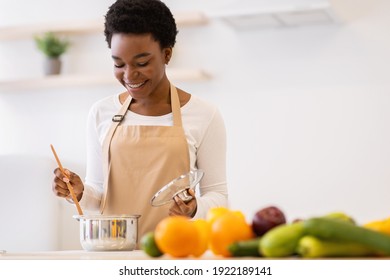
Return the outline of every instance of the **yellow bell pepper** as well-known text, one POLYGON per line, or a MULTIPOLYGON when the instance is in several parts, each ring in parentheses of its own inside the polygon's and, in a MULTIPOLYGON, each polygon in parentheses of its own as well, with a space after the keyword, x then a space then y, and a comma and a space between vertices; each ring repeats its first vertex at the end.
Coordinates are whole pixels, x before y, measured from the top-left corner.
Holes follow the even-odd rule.
POLYGON ((378 220, 372 221, 367 223, 362 226, 366 228, 367 228, 384 233, 390 235, 390 218, 386 218, 388 219, 378 220))

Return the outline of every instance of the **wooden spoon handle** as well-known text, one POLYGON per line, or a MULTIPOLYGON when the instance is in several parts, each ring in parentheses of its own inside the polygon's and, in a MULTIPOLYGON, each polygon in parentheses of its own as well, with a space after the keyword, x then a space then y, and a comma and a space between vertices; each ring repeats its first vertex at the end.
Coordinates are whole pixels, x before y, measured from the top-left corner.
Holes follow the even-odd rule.
MULTIPOLYGON (((78 200, 75 194, 72 186, 69 181, 65 183, 66 184, 73 200, 76 206, 79 215, 83 215, 83 213, 78 201, 78 200)), ((61 163, 53 146, 54 145, 50 145, 51 147, 51 149, 59 167, 64 177, 65 176, 68 180, 70 179, 66 172, 65 171, 61 163)))

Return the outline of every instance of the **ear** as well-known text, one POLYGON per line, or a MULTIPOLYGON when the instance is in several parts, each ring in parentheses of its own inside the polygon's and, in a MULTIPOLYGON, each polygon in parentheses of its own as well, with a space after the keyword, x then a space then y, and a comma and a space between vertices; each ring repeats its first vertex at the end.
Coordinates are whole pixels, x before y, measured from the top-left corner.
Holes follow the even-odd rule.
POLYGON ((172 56, 173 50, 170 46, 169 48, 165 48, 163 51, 164 59, 166 65, 168 65, 168 63, 169 63, 172 56))

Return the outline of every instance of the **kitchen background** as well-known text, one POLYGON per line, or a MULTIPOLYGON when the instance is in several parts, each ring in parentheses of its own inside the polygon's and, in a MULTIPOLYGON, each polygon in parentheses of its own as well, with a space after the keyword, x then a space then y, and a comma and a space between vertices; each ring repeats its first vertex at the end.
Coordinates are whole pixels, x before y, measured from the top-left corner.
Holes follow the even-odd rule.
MULTIPOLYGON (((390 63, 390 1, 386 0, 264 0, 213 0, 165 0, 180 24, 173 60, 168 70, 174 83, 189 92, 217 104, 225 118, 228 140, 228 179, 230 207, 244 211, 249 220, 256 210, 269 205, 276 205, 285 212, 289 221, 334 211, 344 211, 360 222, 389 217, 390 177, 390 82, 388 70, 390 63), (199 13, 203 16, 197 24, 199 13)), ((0 249, 12 251, 81 249, 78 238, 78 222, 71 217, 77 213, 75 207, 55 197, 51 190, 52 171, 56 166, 49 144, 54 145, 64 166, 85 177, 85 124, 89 107, 98 99, 123 90, 112 81, 112 63, 109 50, 100 31, 81 32, 83 28, 89 30, 90 23, 101 20, 112 0, 61 1, 57 0, 0 0, 0 249), (63 69, 60 78, 44 78, 42 66, 43 57, 34 44, 33 34, 39 31, 81 28, 79 33, 65 34, 73 45, 63 57, 63 69)))

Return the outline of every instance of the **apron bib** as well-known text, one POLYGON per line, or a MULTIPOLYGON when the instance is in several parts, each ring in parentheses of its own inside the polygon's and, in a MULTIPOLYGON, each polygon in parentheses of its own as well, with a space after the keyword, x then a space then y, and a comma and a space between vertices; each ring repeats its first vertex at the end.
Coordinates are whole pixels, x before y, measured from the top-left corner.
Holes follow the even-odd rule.
POLYGON ((113 117, 113 122, 103 144, 103 152, 105 179, 103 196, 102 198, 100 212, 105 215, 137 214, 141 215, 138 226, 138 235, 142 236, 149 231, 153 231, 158 222, 168 216, 169 204, 159 207, 151 206, 150 201, 153 195, 162 187, 175 178, 190 171, 190 165, 188 145, 183 129, 178 94, 176 89, 172 84, 170 88, 173 126, 124 126, 120 124, 128 110, 131 100, 131 95, 125 101, 118 114, 113 117))

